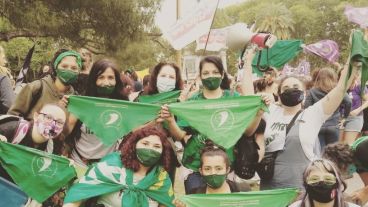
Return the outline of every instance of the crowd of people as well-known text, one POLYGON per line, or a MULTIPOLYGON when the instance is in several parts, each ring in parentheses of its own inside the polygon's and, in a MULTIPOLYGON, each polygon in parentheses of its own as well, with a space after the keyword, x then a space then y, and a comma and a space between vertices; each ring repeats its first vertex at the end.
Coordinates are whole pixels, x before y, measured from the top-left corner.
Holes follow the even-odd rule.
MULTIPOLYGON (((84 172, 68 190, 62 189, 41 205, 34 201, 36 206, 131 206, 187 206, 184 202, 174 196, 173 186, 178 182, 184 182, 185 194, 222 194, 253 190, 237 178, 251 178, 257 173, 260 178, 260 190, 287 188, 291 187, 299 190, 300 194, 290 206, 319 206, 342 207, 361 205, 368 202, 368 138, 364 137, 368 121, 368 114, 365 110, 368 106, 368 91, 361 91, 360 75, 362 66, 361 62, 349 62, 337 69, 328 67, 316 68, 310 77, 281 76, 278 70, 270 68, 258 80, 252 80, 252 61, 256 52, 255 48, 249 49, 245 55, 242 80, 232 80, 224 67, 221 58, 214 56, 206 56, 200 61, 198 79, 193 81, 183 80, 180 67, 173 63, 160 62, 150 70, 150 75, 140 79, 132 68, 122 72, 120 67, 111 59, 105 58, 95 60, 91 52, 84 48, 78 51, 67 49, 59 49, 49 64, 42 68, 39 79, 27 84, 15 95, 13 90, 14 80, 5 64, 4 50, 0 49, 0 141, 22 145, 69 158, 84 172), (218 145, 186 122, 172 114, 169 105, 163 104, 155 121, 147 123, 107 146, 77 116, 67 111, 70 95, 77 95, 134 102, 139 102, 141 96, 151 96, 174 91, 180 92, 176 102, 186 102, 210 99, 220 101, 242 96, 259 95, 268 107, 268 113, 260 109, 251 123, 243 123, 246 128, 236 146, 228 148, 218 145), (344 193, 350 169, 355 169, 366 186, 350 196, 344 193), (87 182, 91 182, 98 174, 104 177, 101 185, 82 187, 87 182), (176 177, 176 170, 181 164, 186 171, 180 171, 185 180, 176 177), (251 147, 255 153, 250 155, 251 147), (348 72, 350 64, 353 70, 348 72)), ((0 176, 13 183, 12 179, 0 164, 0 176)), ((227 139, 239 139, 231 136, 227 139)))

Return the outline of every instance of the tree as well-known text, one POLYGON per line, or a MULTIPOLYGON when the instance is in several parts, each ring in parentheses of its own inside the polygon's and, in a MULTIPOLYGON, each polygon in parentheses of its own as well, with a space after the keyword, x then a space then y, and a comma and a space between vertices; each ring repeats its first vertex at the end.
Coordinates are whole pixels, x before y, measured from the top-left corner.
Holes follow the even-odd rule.
POLYGON ((285 5, 278 3, 276 4, 272 3, 264 7, 264 11, 269 11, 267 12, 259 12, 256 17, 256 31, 259 32, 269 32, 275 35, 279 39, 283 40, 284 39, 290 39, 291 35, 291 34, 294 30, 294 25, 293 27, 294 22, 292 18, 292 13, 287 9, 285 5))
POLYGON ((35 0, 15 0, 11 1, 3 1, 0 10, 0 15, 7 26, 5 30, 1 30, 0 35, 0 40, 7 41, 19 37, 52 37, 55 39, 63 38, 68 39, 75 45, 83 46, 88 45, 95 47, 100 50, 114 51, 126 45, 131 41, 138 40, 143 34, 150 33, 153 27, 153 18, 155 13, 159 7, 160 0, 55 0, 51 1, 35 0))

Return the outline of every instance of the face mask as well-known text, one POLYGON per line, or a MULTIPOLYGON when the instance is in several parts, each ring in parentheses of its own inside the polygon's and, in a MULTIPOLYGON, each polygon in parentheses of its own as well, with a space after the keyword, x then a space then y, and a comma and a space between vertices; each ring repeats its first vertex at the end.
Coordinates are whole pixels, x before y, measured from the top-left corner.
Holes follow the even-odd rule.
POLYGON ((171 91, 175 89, 176 81, 177 80, 169 78, 163 77, 158 77, 157 80, 157 88, 159 93, 167 92, 171 91))
POLYGON ((286 89, 284 92, 279 95, 280 100, 283 105, 288 106, 290 107, 295 106, 302 102, 304 98, 304 92, 298 89, 286 89))
POLYGON ((147 167, 151 167, 152 166, 158 162, 161 156, 161 153, 155 150, 144 148, 136 148, 136 154, 139 161, 141 163, 145 166, 147 167))
POLYGON ((217 89, 220 85, 222 81, 222 78, 220 77, 208 77, 210 78, 202 79, 202 82, 203 86, 209 90, 213 90, 217 89))
POLYGON ((227 174, 220 175, 214 174, 212 175, 206 175, 204 176, 203 174, 203 177, 208 186, 212 188, 216 189, 222 186, 222 185, 225 181, 227 174))
POLYGON ((57 76, 61 81, 63 83, 67 85, 69 85, 76 82, 78 77, 78 73, 70 70, 62 69, 57 69, 56 72, 57 72, 57 76))
POLYGON ((103 87, 97 86, 97 94, 100 95, 111 95, 113 92, 115 88, 115 86, 105 86, 103 87))
POLYGON ((321 182, 311 185, 307 184, 306 186, 306 190, 308 194, 308 195, 311 199, 321 203, 327 203, 333 200, 336 196, 336 191, 337 185, 336 183, 332 185, 325 184, 322 180, 321 182))
POLYGON ((48 140, 48 139, 52 139, 56 137, 62 132, 62 128, 57 127, 54 121, 49 123, 45 123, 45 122, 40 121, 35 123, 37 127, 38 133, 40 133, 44 138, 48 140))

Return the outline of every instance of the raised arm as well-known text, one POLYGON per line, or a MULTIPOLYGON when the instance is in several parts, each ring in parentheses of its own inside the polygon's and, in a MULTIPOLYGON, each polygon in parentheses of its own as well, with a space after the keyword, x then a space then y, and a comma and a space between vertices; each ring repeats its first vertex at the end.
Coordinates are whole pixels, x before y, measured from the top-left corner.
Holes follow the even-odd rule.
POLYGON ((252 61, 255 56, 256 51, 256 47, 252 47, 252 48, 246 50, 245 60, 245 64, 243 69, 242 71, 243 73, 242 80, 240 81, 242 93, 241 95, 245 96, 248 95, 254 95, 254 88, 252 78, 252 61))
POLYGON ((361 67, 361 63, 353 63, 353 66, 352 73, 349 79, 346 84, 346 80, 348 71, 348 64, 345 65, 343 71, 341 72, 341 76, 336 87, 329 92, 324 98, 320 100, 322 103, 323 109, 325 114, 327 115, 331 115, 337 108, 340 104, 344 96, 346 91, 350 86, 352 83, 353 79, 357 76, 359 71, 361 67))

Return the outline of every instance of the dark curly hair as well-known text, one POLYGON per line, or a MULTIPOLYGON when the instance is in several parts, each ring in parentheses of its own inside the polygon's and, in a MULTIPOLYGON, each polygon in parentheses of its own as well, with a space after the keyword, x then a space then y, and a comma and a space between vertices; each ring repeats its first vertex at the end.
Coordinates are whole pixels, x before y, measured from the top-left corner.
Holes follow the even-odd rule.
POLYGON ((349 165, 353 163, 353 153, 349 145, 340 143, 335 143, 333 144, 329 144, 325 147, 323 152, 322 157, 331 161, 335 163, 339 169, 342 172, 346 170, 349 165))
POLYGON ((150 76, 149 84, 147 94, 150 95, 156 94, 159 93, 157 87, 157 78, 159 73, 163 67, 167 65, 173 67, 175 71, 176 75, 176 82, 174 91, 175 90, 182 90, 183 88, 183 81, 182 81, 180 69, 176 64, 172 63, 160 62, 154 67, 150 76))
POLYGON ((169 171, 174 160, 172 160, 173 154, 172 146, 167 139, 168 135, 167 131, 161 127, 157 125, 147 125, 130 133, 124 137, 123 141, 120 145, 119 148, 121 152, 121 156, 122 162, 126 168, 133 170, 134 172, 138 171, 139 167, 140 167, 139 162, 136 155, 136 145, 139 140, 143 138, 147 137, 151 135, 155 135, 159 137, 162 143, 163 149, 161 157, 159 161, 159 165, 163 166, 166 171, 169 171))

